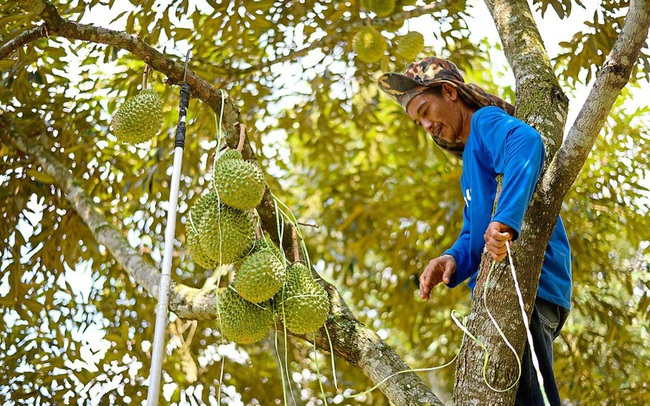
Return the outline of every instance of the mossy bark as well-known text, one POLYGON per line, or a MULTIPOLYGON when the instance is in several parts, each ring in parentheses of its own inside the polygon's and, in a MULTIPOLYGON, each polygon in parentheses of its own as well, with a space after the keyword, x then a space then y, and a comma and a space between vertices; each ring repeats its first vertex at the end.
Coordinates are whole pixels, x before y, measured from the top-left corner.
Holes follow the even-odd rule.
MULTIPOLYGON (((526 0, 486 0, 500 34, 506 55, 513 68, 517 84, 517 116, 537 129, 543 136, 546 147, 546 163, 531 204, 526 213, 520 237, 511 250, 529 321, 533 307, 546 247, 557 221, 563 199, 585 162, 616 98, 627 83, 631 71, 646 37, 650 23, 650 0, 632 1, 623 30, 599 73, 595 84, 580 114, 563 143, 562 136, 566 120, 567 100, 555 78, 526 0)), ((510 405, 514 403, 517 385, 510 390, 501 392, 490 390, 485 381, 495 388, 506 389, 516 380, 518 369, 517 361, 500 336, 487 313, 486 305, 521 359, 526 341, 526 335, 512 278, 506 260, 496 264, 488 285, 485 280, 492 261, 485 255, 482 261, 467 328, 488 347, 490 360, 483 378, 484 349, 469 339, 460 352, 454 391, 454 405, 510 405), (483 302, 484 290, 487 300, 483 302)))

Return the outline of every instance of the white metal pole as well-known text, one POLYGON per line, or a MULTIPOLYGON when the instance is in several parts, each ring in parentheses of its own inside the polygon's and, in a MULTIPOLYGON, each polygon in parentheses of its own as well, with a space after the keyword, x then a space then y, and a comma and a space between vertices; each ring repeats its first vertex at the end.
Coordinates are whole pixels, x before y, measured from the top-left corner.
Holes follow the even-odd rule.
POLYGON ((183 151, 183 148, 177 147, 174 154, 174 162, 170 195, 169 202, 169 209, 165 237, 165 244, 162 273, 158 293, 158 302, 156 310, 156 314, 155 329, 153 347, 153 355, 151 365, 148 393, 147 406, 157 406, 159 397, 163 355, 164 355, 165 336, 166 332, 168 319, 167 315, 170 290, 171 276, 171 266, 173 250, 179 185, 183 151))
POLYGON ((190 94, 190 87, 185 81, 185 76, 189 59, 189 50, 186 56, 184 77, 180 92, 179 111, 179 121, 176 129, 174 158, 169 201, 169 208, 165 236, 162 273, 159 286, 156 313, 155 331, 154 336, 147 402, 147 406, 157 406, 159 398, 166 329, 168 320, 167 316, 171 281, 171 268, 175 231, 178 197, 181 170, 185 139, 185 126, 190 94))

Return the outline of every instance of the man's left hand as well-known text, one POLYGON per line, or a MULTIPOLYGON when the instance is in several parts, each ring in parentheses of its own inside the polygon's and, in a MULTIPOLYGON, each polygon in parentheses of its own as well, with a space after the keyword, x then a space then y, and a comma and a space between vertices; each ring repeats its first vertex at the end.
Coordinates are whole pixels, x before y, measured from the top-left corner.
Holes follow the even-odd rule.
POLYGON ((510 227, 502 223, 494 221, 489 224, 484 236, 485 244, 487 250, 495 261, 501 261, 507 255, 506 241, 510 241, 514 234, 514 230, 510 227))

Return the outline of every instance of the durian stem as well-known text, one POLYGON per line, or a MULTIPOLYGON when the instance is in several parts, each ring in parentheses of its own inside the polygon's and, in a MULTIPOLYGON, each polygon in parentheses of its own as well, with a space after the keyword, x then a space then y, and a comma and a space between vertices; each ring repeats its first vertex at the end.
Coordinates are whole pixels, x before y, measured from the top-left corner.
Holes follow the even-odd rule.
POLYGON ((236 149, 237 151, 242 152, 246 136, 246 129, 244 124, 243 123, 239 123, 240 129, 240 137, 238 145, 236 149))
POLYGON ((147 84, 148 77, 148 73, 150 68, 148 64, 145 64, 145 67, 143 73, 142 86, 142 90, 148 89, 147 88, 148 82, 147 84))
POLYGON ((294 262, 296 262, 300 261, 300 253, 298 239, 297 229, 294 225, 292 228, 293 254, 294 256, 294 262))
MULTIPOLYGON (((255 229, 256 239, 259 240, 262 238, 262 233, 260 223, 256 224, 255 229)), ((250 212, 252 216, 255 216, 255 211, 254 209, 250 209, 250 212)))

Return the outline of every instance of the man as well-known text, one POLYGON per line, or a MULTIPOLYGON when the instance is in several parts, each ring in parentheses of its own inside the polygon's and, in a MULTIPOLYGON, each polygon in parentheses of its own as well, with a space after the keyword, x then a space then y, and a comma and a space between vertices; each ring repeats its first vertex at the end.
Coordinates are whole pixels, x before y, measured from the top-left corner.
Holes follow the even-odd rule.
MULTIPOLYGON (((390 97, 399 103, 415 123, 423 127, 440 147, 464 160, 461 184, 464 200, 463 225, 460 235, 451 248, 429 262, 420 277, 420 291, 422 299, 428 299, 432 288, 442 281, 451 288, 469 279, 469 288, 474 288, 484 247, 495 261, 499 261, 506 257, 506 242, 510 243, 518 238, 525 211, 529 204, 543 164, 544 146, 540 135, 532 127, 513 117, 514 107, 503 100, 486 92, 475 84, 466 84, 454 63, 433 56, 407 66, 405 74, 385 73, 378 81, 380 88, 390 97), (502 188, 494 214, 493 209, 497 186, 497 175, 503 175, 502 188)), ((570 249, 563 222, 559 219, 547 247, 530 328, 544 381, 544 389, 552 406, 561 404, 553 372, 553 340, 558 334, 570 310, 571 287, 570 249)), ((528 344, 526 344, 519 387, 516 397, 516 405, 544 405, 528 344)), ((519 304, 513 303, 513 310, 519 311, 519 304)))

